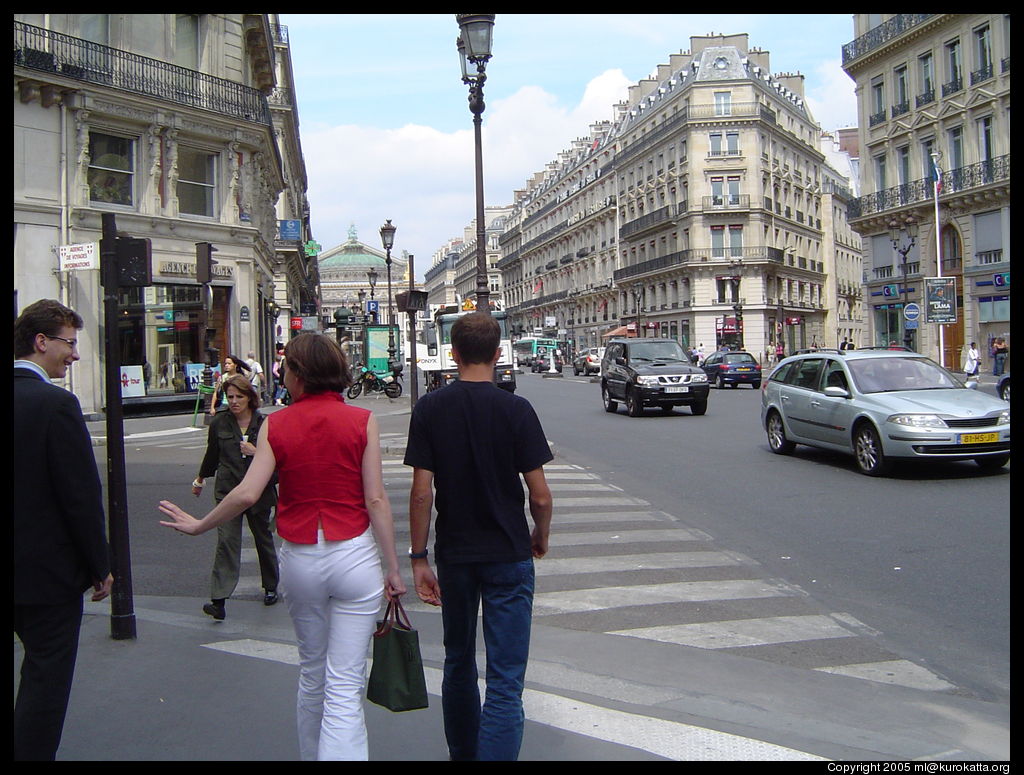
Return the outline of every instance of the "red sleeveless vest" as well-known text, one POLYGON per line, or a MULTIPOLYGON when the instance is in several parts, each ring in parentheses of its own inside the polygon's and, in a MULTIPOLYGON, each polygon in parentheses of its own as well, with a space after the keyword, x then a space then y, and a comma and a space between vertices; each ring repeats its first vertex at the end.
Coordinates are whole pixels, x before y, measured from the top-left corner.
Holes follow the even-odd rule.
POLYGON ((288 407, 268 415, 268 439, 276 460, 279 488, 276 519, 279 536, 289 541, 305 544, 317 544, 317 528, 322 526, 326 540, 347 540, 362 534, 369 525, 362 481, 362 460, 367 441, 368 410, 347 405, 338 393, 329 392, 303 396, 288 407))

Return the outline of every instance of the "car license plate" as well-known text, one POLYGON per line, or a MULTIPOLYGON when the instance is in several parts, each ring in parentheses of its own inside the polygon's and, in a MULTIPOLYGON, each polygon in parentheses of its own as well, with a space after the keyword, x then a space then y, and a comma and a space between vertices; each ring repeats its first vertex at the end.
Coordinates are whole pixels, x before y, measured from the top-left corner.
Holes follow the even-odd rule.
POLYGON ((664 389, 666 393, 685 393, 689 392, 689 386, 668 386, 664 389))
POLYGON ((747 367, 740 367, 737 371, 744 372, 748 372, 752 370, 751 368, 747 367))
POLYGON ((974 434, 962 434, 960 438, 960 443, 965 444, 970 444, 991 443, 999 441, 999 433, 976 433, 974 434))

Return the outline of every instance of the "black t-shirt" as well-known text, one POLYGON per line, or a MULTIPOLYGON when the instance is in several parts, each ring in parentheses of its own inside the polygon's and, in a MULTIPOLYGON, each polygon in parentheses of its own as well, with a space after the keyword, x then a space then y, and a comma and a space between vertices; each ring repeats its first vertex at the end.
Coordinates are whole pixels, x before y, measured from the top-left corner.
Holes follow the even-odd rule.
POLYGON ((524 509, 526 499, 520 474, 534 470, 553 459, 540 422, 529 401, 487 382, 455 382, 418 400, 412 413, 404 464, 434 472, 436 519, 434 553, 438 562, 508 562, 529 559, 532 555, 530 533, 524 509))

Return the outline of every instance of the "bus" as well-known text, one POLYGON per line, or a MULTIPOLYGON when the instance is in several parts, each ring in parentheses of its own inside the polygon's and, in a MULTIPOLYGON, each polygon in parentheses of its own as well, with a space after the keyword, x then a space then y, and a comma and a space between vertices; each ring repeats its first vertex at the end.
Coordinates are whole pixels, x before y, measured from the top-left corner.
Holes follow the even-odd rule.
POLYGON ((563 347, 563 343, 553 338, 531 337, 522 337, 513 344, 517 366, 532 366, 539 352, 549 352, 563 347))

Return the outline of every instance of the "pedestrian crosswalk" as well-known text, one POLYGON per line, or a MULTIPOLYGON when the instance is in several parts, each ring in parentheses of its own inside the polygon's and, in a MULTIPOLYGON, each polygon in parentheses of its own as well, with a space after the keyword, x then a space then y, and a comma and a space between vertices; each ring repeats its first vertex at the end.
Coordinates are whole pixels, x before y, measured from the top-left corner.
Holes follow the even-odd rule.
MULTIPOLYGON (((875 633, 847 613, 823 610, 801 590, 778 579, 766 578, 761 567, 749 557, 715 546, 709 535, 685 526, 678 517, 653 509, 648 501, 602 482, 598 476, 570 463, 558 462, 544 468, 555 502, 549 555, 538 562, 534 612, 536 623, 724 652, 873 681, 939 691, 956 688, 938 675, 881 647, 875 633)), ((407 507, 411 472, 397 457, 384 459, 384 477, 394 513, 400 542, 407 539, 403 517, 407 507)))
MULTIPOLYGON (((548 557, 538 561, 534 616, 538 624, 715 651, 871 681, 935 691, 953 690, 954 686, 936 674, 883 648, 875 632, 845 612, 824 610, 801 589, 767 575, 754 559, 715 545, 711 537, 682 523, 679 517, 655 509, 644 499, 625 493, 578 466, 560 461, 544 468, 556 502, 548 557)), ((397 546, 408 546, 408 497, 412 474, 397 455, 383 458, 384 481, 395 518, 397 546)), ((247 531, 243 531, 243 576, 236 595, 261 594, 257 558, 247 531)), ((422 605, 413 598, 406 607, 414 611, 422 605)))

